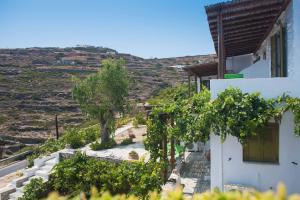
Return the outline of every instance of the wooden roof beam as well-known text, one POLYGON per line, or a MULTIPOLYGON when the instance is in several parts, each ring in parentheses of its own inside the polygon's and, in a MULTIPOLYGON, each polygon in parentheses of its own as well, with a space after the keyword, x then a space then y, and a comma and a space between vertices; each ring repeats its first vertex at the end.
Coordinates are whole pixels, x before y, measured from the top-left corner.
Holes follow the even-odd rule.
POLYGON ((244 43, 248 42, 246 43, 251 42, 256 42, 260 41, 260 38, 262 37, 255 37, 251 38, 245 39, 242 38, 238 40, 226 42, 225 40, 225 45, 228 46, 226 45, 237 44, 243 43, 246 42, 244 43))
MULTIPOLYGON (((266 6, 261 7, 253 9, 246 9, 242 11, 232 11, 227 13, 224 13, 224 20, 231 20, 235 18, 244 17, 248 15, 259 15, 265 13, 276 13, 280 10, 282 6, 279 3, 278 5, 266 6)), ((215 16, 208 16, 208 18, 207 18, 209 21, 214 19, 217 17, 215 16)))
POLYGON ((225 40, 225 45, 231 44, 234 43, 234 44, 236 43, 240 43, 244 41, 259 41, 262 36, 263 38, 263 35, 258 35, 256 36, 242 37, 238 37, 233 40, 234 39, 230 40, 226 40, 225 38, 224 42, 225 40))
MULTIPOLYGON (((250 23, 254 21, 252 20, 258 21, 262 21, 268 19, 273 19, 278 15, 274 13, 265 12, 267 13, 263 13, 260 15, 251 15, 242 17, 229 20, 224 20, 224 25, 233 25, 237 23, 237 22, 241 24, 242 23, 250 23)), ((211 20, 209 24, 210 24, 212 28, 216 27, 217 26, 217 22, 215 20, 211 20)))
MULTIPOLYGON (((265 32, 265 30, 260 30, 260 29, 256 31, 254 31, 242 32, 241 34, 237 32, 230 34, 226 33, 228 34, 224 34, 224 37, 226 41, 236 40, 237 38, 242 37, 246 37, 244 38, 251 37, 261 35, 263 36, 265 32)), ((217 37, 213 37, 213 39, 217 39, 217 37)))
POLYGON ((207 6, 206 8, 206 12, 208 17, 212 17, 214 16, 216 17, 218 13, 218 7, 222 7, 222 11, 225 16, 229 11, 230 13, 235 12, 243 12, 249 10, 258 9, 262 7, 271 7, 277 5, 281 5, 283 2, 283 0, 263 0, 265 1, 257 0, 249 0, 246 4, 240 1, 236 3, 232 3, 227 5, 227 6, 223 4, 224 5, 216 6, 215 8, 211 9, 207 9, 207 6))
POLYGON ((274 25, 280 16, 283 11, 286 10, 286 9, 290 3, 292 1, 290 0, 284 0, 284 4, 281 9, 281 10, 276 18, 275 17, 273 21, 270 25, 264 36, 259 42, 256 48, 255 47, 255 52, 257 52, 260 47, 261 46, 265 39, 270 33, 271 32, 274 25))
MULTIPOLYGON (((236 25, 231 25, 225 26, 224 24, 224 31, 226 32, 239 30, 244 29, 242 30, 247 29, 247 30, 249 29, 253 29, 253 27, 264 26, 266 27, 266 26, 268 27, 271 22, 271 20, 268 20, 264 21, 254 21, 250 23, 240 23, 242 24, 237 23, 236 25)), ((216 28, 212 28, 210 29, 212 33, 217 33, 216 28)))

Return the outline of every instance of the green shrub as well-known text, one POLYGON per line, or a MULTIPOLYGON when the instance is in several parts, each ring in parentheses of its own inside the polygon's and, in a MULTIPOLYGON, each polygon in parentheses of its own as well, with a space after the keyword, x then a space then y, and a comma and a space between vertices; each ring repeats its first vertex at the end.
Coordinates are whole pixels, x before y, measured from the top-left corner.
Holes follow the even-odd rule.
POLYGON ((33 178, 35 179, 31 179, 30 183, 24 186, 24 192, 23 196, 18 199, 19 200, 38 200, 42 198, 47 196, 48 191, 48 187, 46 183, 43 183, 43 179, 41 178, 33 178))
POLYGON ((90 145, 91 149, 95 151, 99 150, 108 149, 112 148, 116 146, 116 143, 114 139, 110 139, 109 142, 105 143, 100 143, 97 141, 95 142, 90 145))
POLYGON ((91 126, 82 130, 83 131, 84 139, 86 144, 96 141, 100 136, 100 129, 98 125, 95 125, 91 126))
POLYGON ((118 128, 122 127, 122 126, 127 124, 133 119, 127 116, 124 117, 118 118, 115 123, 115 127, 118 128))
POLYGON ((138 127, 138 125, 145 125, 146 124, 146 120, 143 113, 139 112, 140 113, 137 113, 133 121, 133 125, 134 127, 138 127))
POLYGON ((72 128, 67 130, 58 140, 54 139, 50 139, 41 145, 33 149, 33 154, 27 157, 28 163, 29 161, 29 167, 33 166, 33 163, 34 159, 38 158, 38 157, 47 155, 65 148, 66 144, 69 144, 71 148, 78 148, 82 147, 87 144, 97 140, 100 136, 100 129, 98 125, 94 125, 84 128, 72 128))
POLYGON ((83 154, 77 153, 74 157, 63 161, 56 165, 50 179, 50 183, 54 190, 59 192, 64 195, 78 193, 81 191, 88 193, 91 187, 94 186, 100 190, 109 191, 113 194, 134 194, 141 197, 145 196, 151 191, 160 190, 160 185, 162 184, 160 176, 161 169, 159 164, 155 163, 131 162, 123 162, 119 164, 101 160, 97 160, 96 158, 90 158, 83 154))
POLYGON ((75 149, 80 148, 84 146, 84 142, 82 138, 79 134, 75 134, 71 136, 70 136, 68 141, 68 145, 69 144, 71 148, 75 149))
POLYGON ((126 145, 133 144, 134 143, 132 138, 127 138, 123 140, 120 144, 121 145, 126 145))

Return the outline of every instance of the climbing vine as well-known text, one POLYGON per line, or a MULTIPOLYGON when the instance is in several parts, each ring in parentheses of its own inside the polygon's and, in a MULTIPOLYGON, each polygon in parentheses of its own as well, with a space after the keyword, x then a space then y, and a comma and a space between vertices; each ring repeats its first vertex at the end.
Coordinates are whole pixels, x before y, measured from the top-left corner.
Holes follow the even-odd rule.
POLYGON ((294 131, 296 136, 300 136, 300 99, 298 98, 293 97, 285 95, 282 96, 278 98, 278 102, 283 103, 285 103, 285 106, 283 106, 282 111, 283 112, 290 110, 293 113, 294 117, 294 125, 295 123, 294 131))
POLYGON ((250 136, 254 134, 257 129, 261 128, 272 118, 278 118, 279 110, 276 106, 276 101, 272 99, 268 100, 264 99, 259 93, 243 93, 240 89, 232 88, 227 88, 224 92, 220 93, 213 103, 212 110, 214 114, 214 123, 212 123, 212 128, 214 133, 221 136, 221 140, 224 141, 229 134, 238 138, 239 142, 244 143, 250 136))
POLYGON ((295 128, 294 132, 296 136, 300 136, 300 99, 284 95, 274 99, 265 99, 258 93, 243 93, 239 88, 228 88, 219 94, 216 99, 212 100, 210 92, 204 88, 200 92, 189 97, 182 86, 177 87, 161 93, 168 95, 161 95, 162 100, 156 101, 161 103, 153 109, 150 119, 148 121, 148 136, 145 144, 149 150, 154 159, 162 156, 161 147, 163 137, 170 138, 174 138, 178 141, 190 142, 197 141, 207 142, 209 139, 210 134, 213 133, 221 137, 224 142, 228 135, 236 137, 240 143, 246 142, 249 137, 256 134, 257 130, 264 127, 268 121, 272 119, 276 121, 280 122, 283 113, 289 110, 293 112, 294 116, 295 128))

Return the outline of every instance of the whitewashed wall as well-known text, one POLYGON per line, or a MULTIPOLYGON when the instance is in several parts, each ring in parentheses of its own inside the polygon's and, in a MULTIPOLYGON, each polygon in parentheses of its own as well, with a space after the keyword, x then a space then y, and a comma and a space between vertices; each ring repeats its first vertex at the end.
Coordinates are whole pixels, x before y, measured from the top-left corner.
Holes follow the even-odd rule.
POLYGON ((215 147, 211 149, 211 155, 212 159, 211 164, 211 171, 212 175, 211 180, 211 184, 212 188, 217 187, 222 188, 222 185, 227 184, 240 184, 254 187, 259 190, 264 191, 271 189, 276 189, 278 183, 283 182, 287 187, 289 193, 300 193, 300 153, 300 138, 295 136, 294 137, 293 117, 292 113, 288 112, 284 114, 284 116, 280 125, 279 148, 279 164, 267 164, 259 163, 243 162, 242 146, 235 137, 228 137, 222 145, 220 142, 220 138, 216 136, 211 137, 211 145, 215 147), (298 165, 293 164, 292 162, 298 163, 298 165), (223 177, 223 183, 221 178, 219 177, 223 177))
POLYGON ((270 67, 268 63, 269 62, 265 60, 261 60, 259 61, 247 68, 246 68, 239 72, 240 73, 244 75, 244 78, 266 78, 271 77, 271 72, 270 67))
POLYGON ((250 66, 253 62, 252 58, 252 54, 248 54, 246 55, 236 56, 232 57, 228 57, 226 60, 226 70, 229 70, 235 72, 233 73, 238 73, 242 70, 250 66))
POLYGON ((293 28, 294 33, 292 39, 290 39, 291 43, 290 45, 292 49, 291 55, 292 54, 290 59, 292 60, 293 73, 293 77, 297 80, 299 80, 300 78, 300 0, 294 0, 293 3, 293 14, 291 18, 293 19, 293 25, 291 25, 293 28))

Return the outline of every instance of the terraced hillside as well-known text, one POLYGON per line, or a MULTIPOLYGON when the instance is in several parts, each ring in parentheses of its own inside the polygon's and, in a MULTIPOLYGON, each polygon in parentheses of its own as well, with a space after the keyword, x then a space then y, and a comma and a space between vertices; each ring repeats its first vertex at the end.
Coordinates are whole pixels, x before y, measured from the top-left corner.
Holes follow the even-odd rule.
POLYGON ((127 54, 121 54, 111 49, 98 47, 76 47, 74 48, 41 48, 19 49, 0 49, 0 136, 10 136, 25 141, 37 139, 45 139, 54 136, 55 128, 54 123, 55 115, 58 115, 60 130, 61 131, 67 126, 78 124, 83 118, 77 105, 72 99, 71 92, 72 84, 71 77, 76 76, 83 77, 98 70, 102 59, 109 58, 124 58, 133 83, 130 92, 130 98, 139 101, 143 101, 153 95, 161 88, 177 84, 186 81, 186 76, 183 72, 179 72, 170 66, 179 65, 184 65, 201 62, 214 56, 213 55, 203 56, 194 56, 177 58, 155 59, 145 59, 127 54))

